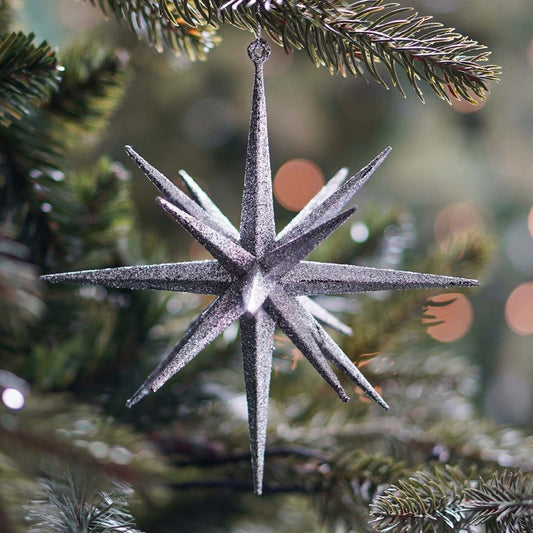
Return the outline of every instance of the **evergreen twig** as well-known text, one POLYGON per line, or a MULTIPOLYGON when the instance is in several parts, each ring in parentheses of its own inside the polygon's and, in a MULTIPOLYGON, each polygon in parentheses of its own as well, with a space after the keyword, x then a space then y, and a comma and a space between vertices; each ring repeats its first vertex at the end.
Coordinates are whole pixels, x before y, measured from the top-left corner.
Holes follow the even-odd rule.
POLYGON ((27 519, 35 528, 44 528, 44 531, 52 530, 58 533, 141 533, 135 526, 135 519, 127 508, 133 491, 126 484, 115 482, 112 487, 106 490, 99 490, 92 487, 87 477, 67 473, 64 480, 50 479, 42 482, 45 493, 45 499, 35 500, 26 506, 27 513, 27 519))
POLYGON ((8 35, 0 37, 0 126, 6 126, 28 114, 32 105, 46 98, 52 89, 57 87, 59 79, 60 68, 54 53, 48 44, 44 42, 37 46, 33 43, 35 36, 31 32, 28 36, 21 32, 13 32, 8 35))
POLYGON ((487 82, 498 80, 499 66, 485 65, 490 53, 485 47, 426 16, 420 15, 411 8, 380 0, 365 0, 349 3, 339 0, 297 0, 250 2, 215 0, 161 0, 147 4, 134 0, 98 0, 99 5, 105 12, 108 8, 121 20, 126 20, 135 33, 147 33, 151 43, 160 50, 164 40, 177 52, 185 52, 193 59, 205 59, 205 54, 218 40, 213 36, 221 24, 228 23, 241 29, 256 32, 258 21, 269 36, 288 52, 294 49, 305 49, 316 66, 326 66, 332 74, 363 76, 368 75, 385 87, 395 86, 405 95, 398 71, 403 71, 406 79, 422 101, 423 97, 419 82, 423 79, 439 97, 449 102, 452 98, 460 98, 474 103, 488 92, 487 82))
POLYGON ((400 480, 395 484, 391 485, 384 493, 376 498, 371 506, 371 514, 374 518, 372 524, 377 530, 383 533, 406 533, 413 532, 422 533, 456 531, 464 518, 460 505, 462 494, 465 487, 464 475, 460 470, 449 468, 437 468, 432 472, 421 471, 414 474, 405 480, 400 480))
POLYGON ((471 471, 468 475, 459 468, 437 466, 434 468, 419 472, 390 486, 384 493, 376 498, 371 506, 371 513, 374 517, 372 523, 376 530, 383 533, 426 532, 471 531, 474 526, 484 525, 487 532, 524 533, 531 530, 533 523, 533 475, 505 470, 492 475, 491 479, 475 481, 471 471))
POLYGON ((505 531, 511 533, 518 533, 533 530, 533 475, 520 472, 505 471, 502 475, 496 475, 486 481, 481 479, 476 487, 470 487, 465 490, 464 499, 462 506, 468 513, 470 524, 475 525, 486 524, 487 528, 492 528, 496 531, 505 531))
MULTIPOLYGON (((217 26, 200 23, 192 25, 181 18, 174 12, 166 0, 154 2, 148 2, 141 0, 89 0, 94 6, 98 5, 104 14, 113 13, 118 20, 127 24, 131 30, 149 42, 157 51, 162 52, 166 45, 179 54, 185 54, 192 60, 205 60, 209 51, 220 41, 216 34, 217 26), (168 16, 162 16, 164 11, 168 16)), ((191 8, 184 3, 187 11, 191 8)))

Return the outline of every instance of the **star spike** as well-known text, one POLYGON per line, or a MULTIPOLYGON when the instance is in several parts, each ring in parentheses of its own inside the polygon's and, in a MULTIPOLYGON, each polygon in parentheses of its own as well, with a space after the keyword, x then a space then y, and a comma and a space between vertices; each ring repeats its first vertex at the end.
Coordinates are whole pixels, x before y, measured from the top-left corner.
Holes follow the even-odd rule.
POLYGON ((337 216, 317 226, 305 233, 282 245, 280 245, 268 252, 261 258, 260 262, 264 266, 270 277, 280 278, 314 250, 315 248, 335 231, 339 227, 355 212, 355 208, 351 208, 337 216))
POLYGON ((315 330, 317 337, 317 342, 322 349, 325 355, 333 364, 353 381, 369 398, 377 403, 386 410, 389 410, 389 406, 378 393, 362 373, 322 327, 319 323, 314 320, 309 314, 309 320, 313 321, 315 325, 315 330))
POLYGON ((216 261, 191 261, 191 262, 130 266, 93 270, 76 271, 66 273, 43 275, 40 279, 53 283, 66 282, 84 284, 96 284, 112 288, 166 290, 202 294, 221 294, 233 280, 229 273, 216 261))
POLYGON ((255 263, 255 258, 238 244, 203 223, 172 204, 163 198, 158 197, 157 201, 164 210, 181 225, 210 253, 224 266, 230 270, 236 269, 242 274, 246 272, 251 265, 255 263))
POLYGON ((138 154, 131 146, 126 146, 125 150, 127 154, 139 167, 152 183, 161 193, 165 199, 203 222, 209 226, 211 222, 210 218, 203 208, 196 203, 182 191, 170 180, 138 154))
POLYGON ((292 224, 290 231, 282 232, 283 236, 277 239, 277 244, 284 244, 295 237, 305 228, 312 228, 329 218, 336 215, 354 196, 383 162, 390 152, 391 148, 387 147, 367 165, 337 188, 320 203, 306 213, 306 215, 300 218, 297 223, 292 224))
POLYGON ((319 321, 329 327, 349 336, 353 334, 352 328, 345 324, 331 313, 312 299, 306 296, 301 295, 297 297, 300 304, 312 315, 319 321))
MULTIPOLYGON (((308 312, 303 308, 295 298, 288 295, 278 287, 274 295, 269 298, 278 313, 282 314, 289 310, 292 317, 292 323, 285 332, 296 346, 308 357, 306 352, 312 344, 307 337, 309 331, 319 351, 362 389, 365 394, 385 409, 389 409, 388 405, 377 392, 359 370, 339 347, 308 312)), ((280 328, 284 329, 281 323, 280 328)))
POLYGON ((283 241, 286 234, 292 233, 294 227, 300 226, 300 222, 304 219, 319 205, 336 191, 349 175, 349 169, 346 167, 342 167, 309 201, 299 212, 279 233, 276 238, 276 241, 283 241))
POLYGON ((272 317, 280 328, 290 339, 293 343, 303 354, 317 371, 336 393, 344 403, 350 400, 337 377, 331 369, 314 336, 310 328, 305 316, 301 314, 300 308, 294 298, 287 295, 281 286, 276 286, 271 292, 267 300, 266 307, 267 311, 272 317))
POLYGON ((263 66, 270 54, 270 47, 264 39, 258 38, 249 45, 248 54, 255 67, 255 71, 246 160, 243 193, 240 232, 241 243, 248 251, 257 256, 273 243, 275 236, 275 230, 270 161, 265 93, 263 74, 263 66))
POLYGON ((241 335, 241 342, 247 403, 254 488, 256 494, 262 494, 262 488, 267 429, 270 379, 271 373, 275 321, 261 308, 254 316, 244 314, 240 319, 241 335))
POLYGON ((471 287, 480 285, 477 280, 464 278, 389 269, 383 269, 354 265, 336 264, 306 261, 302 261, 289 273, 284 277, 284 285, 290 294, 307 295, 330 294, 343 294, 387 290, 421 289, 459 287, 471 287))
POLYGON ((127 407, 132 407, 151 391, 155 392, 164 385, 167 381, 187 364, 201 351, 224 331, 228 326, 242 315, 244 311, 241 298, 239 284, 235 283, 213 302, 197 319, 190 327, 182 339, 148 377, 138 390, 127 402, 127 407))

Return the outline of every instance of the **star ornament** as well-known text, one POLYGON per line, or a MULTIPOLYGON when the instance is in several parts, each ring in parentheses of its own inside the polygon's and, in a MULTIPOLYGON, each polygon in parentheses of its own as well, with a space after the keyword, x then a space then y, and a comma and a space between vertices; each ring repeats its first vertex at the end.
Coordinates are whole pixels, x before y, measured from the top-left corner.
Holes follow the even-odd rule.
POLYGON ((240 323, 241 339, 255 492, 260 494, 262 489, 270 381, 275 325, 283 331, 343 401, 350 399, 329 364, 334 365, 383 408, 388 409, 387 404, 320 323, 350 334, 350 329, 309 297, 320 294, 344 294, 380 290, 468 286, 478 285, 477 281, 453 277, 350 265, 304 261, 305 257, 351 216, 355 209, 342 210, 391 151, 387 148, 355 175, 349 177, 346 168, 338 172, 277 236, 275 227, 263 75, 263 65, 271 51, 265 41, 258 39, 249 46, 248 53, 255 66, 255 76, 242 201, 240 229, 236 228, 186 172, 180 170, 180 175, 190 195, 186 194, 128 146, 125 150, 162 194, 157 202, 170 216, 190 233, 215 259, 210 260, 112 268, 47 275, 42 277, 47 281, 97 284, 115 288, 167 290, 217 295, 215 299, 190 326, 184 336, 126 403, 130 408, 145 396, 161 387, 237 319, 240 323))

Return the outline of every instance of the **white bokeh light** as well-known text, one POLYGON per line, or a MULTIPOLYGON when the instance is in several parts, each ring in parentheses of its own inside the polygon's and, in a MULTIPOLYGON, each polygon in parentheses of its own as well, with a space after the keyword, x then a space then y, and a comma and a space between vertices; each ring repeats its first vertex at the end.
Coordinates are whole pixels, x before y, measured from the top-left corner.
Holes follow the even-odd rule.
POLYGON ((2 394, 2 401, 8 408, 16 410, 21 409, 24 405, 25 401, 24 396, 18 389, 10 388, 6 388, 2 394))
POLYGON ((364 222, 359 221, 351 225, 350 231, 350 235, 353 241, 359 243, 363 243, 368 239, 369 235, 369 230, 367 226, 364 222))

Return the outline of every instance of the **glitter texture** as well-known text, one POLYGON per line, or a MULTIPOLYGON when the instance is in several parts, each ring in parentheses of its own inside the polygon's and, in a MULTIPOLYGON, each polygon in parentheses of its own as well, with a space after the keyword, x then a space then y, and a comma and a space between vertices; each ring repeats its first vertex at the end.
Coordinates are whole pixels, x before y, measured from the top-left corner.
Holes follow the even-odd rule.
POLYGON ((276 325, 284 332, 343 401, 349 399, 330 363, 344 373, 372 399, 387 410, 387 404, 318 321, 349 335, 352 330, 311 299, 308 295, 353 293, 379 290, 469 286, 478 285, 475 280, 428 274, 355 266, 303 261, 306 256, 348 219, 355 209, 342 210, 391 151, 387 148, 359 172, 348 178, 347 169, 341 169, 276 237, 275 228, 263 72, 263 65, 270 53, 269 45, 259 37, 249 45, 248 53, 255 67, 255 76, 243 191, 240 230, 236 229, 206 194, 186 172, 179 172, 189 192, 188 196, 131 148, 126 146, 127 152, 162 194, 157 200, 161 207, 213 255, 214 260, 102 269, 47 275, 42 278, 48 281, 98 284, 115 288, 168 290, 217 295, 217 299, 194 321, 182 339, 149 376, 127 403, 130 408, 152 391, 156 391, 235 321, 239 318, 250 434, 250 442, 255 492, 260 494, 262 489, 274 331, 276 325))

